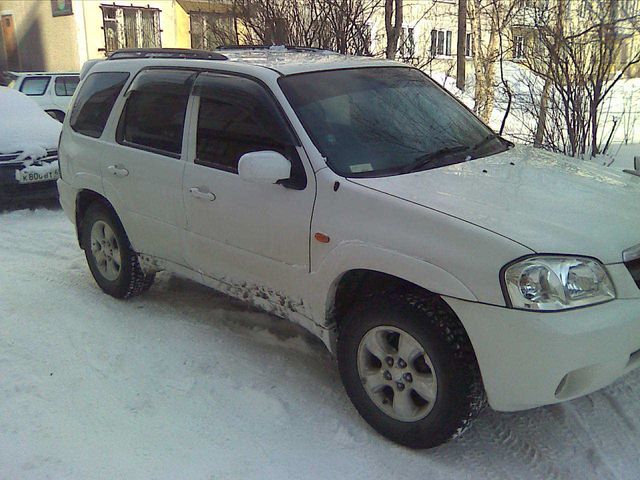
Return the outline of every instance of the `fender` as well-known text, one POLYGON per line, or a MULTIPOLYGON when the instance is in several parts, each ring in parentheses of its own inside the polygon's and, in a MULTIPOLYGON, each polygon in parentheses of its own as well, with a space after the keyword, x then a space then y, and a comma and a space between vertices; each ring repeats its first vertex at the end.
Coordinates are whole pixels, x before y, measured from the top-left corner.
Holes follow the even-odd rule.
POLYGON ((337 287, 342 277, 346 272, 357 269, 371 270, 395 276, 438 294, 473 301, 478 300, 471 290, 461 281, 443 268, 413 257, 391 250, 357 241, 345 241, 329 252, 317 270, 311 274, 313 296, 309 299, 313 316, 319 324, 326 325, 329 320, 337 287))

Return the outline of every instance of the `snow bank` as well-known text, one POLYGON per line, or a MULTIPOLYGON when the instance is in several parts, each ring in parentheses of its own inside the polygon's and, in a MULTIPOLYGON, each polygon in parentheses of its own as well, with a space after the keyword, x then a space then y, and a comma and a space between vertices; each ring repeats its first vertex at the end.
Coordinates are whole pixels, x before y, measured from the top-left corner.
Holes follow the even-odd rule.
POLYGON ((4 87, 0 87, 0 153, 8 153, 23 152, 18 161, 28 157, 36 159, 46 156, 46 149, 56 149, 62 125, 43 111, 41 107, 27 96, 18 91, 4 87))

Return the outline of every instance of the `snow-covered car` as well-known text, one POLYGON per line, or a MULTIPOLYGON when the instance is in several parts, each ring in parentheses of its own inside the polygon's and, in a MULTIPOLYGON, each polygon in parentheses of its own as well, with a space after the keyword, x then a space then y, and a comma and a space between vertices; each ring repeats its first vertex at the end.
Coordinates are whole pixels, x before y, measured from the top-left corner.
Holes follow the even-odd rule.
POLYGON ((62 125, 48 115, 31 99, 18 91, 5 87, 0 87, 0 201, 4 202, 22 199, 34 199, 55 198, 57 194, 56 181, 59 177, 57 145, 62 125))
POLYGON ((498 411, 516 411, 567 400, 595 391, 640 365, 640 239, 640 178, 531 148, 517 147, 501 138, 421 71, 397 62, 293 48, 245 48, 210 52, 167 50, 121 51, 91 67, 76 96, 62 133, 60 151, 62 176, 58 183, 62 207, 73 223, 95 281, 107 294, 124 299, 149 289, 157 271, 166 270, 215 288, 306 327, 335 354, 344 388, 361 416, 380 433, 398 443, 414 447, 434 447, 462 433, 487 402, 498 411))
POLYGON ((79 82, 79 77, 78 73, 68 72, 63 73, 59 72, 8 72, 13 76, 13 80, 9 86, 31 97, 44 110, 51 116, 60 122, 64 120, 71 99, 79 82))

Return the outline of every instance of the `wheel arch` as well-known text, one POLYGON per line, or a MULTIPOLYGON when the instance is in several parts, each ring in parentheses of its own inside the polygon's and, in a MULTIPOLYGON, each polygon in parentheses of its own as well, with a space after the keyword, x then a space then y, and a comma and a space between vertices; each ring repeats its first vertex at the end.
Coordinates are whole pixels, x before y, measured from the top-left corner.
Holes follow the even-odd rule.
POLYGON ((319 323, 331 328, 344 300, 344 293, 349 291, 349 284, 365 281, 367 286, 385 288, 391 285, 402 285, 406 287, 418 288, 427 293, 458 298, 471 301, 478 301, 476 295, 458 278, 443 268, 424 260, 376 246, 364 245, 360 242, 349 242, 339 246, 327 255, 313 274, 314 280, 314 294, 312 298, 312 310, 319 323))
POLYGON ((76 232, 79 246, 83 249, 82 240, 82 223, 87 210, 91 204, 98 202, 104 205, 111 210, 117 215, 113 206, 104 196, 90 189, 84 189, 77 193, 76 200, 75 218, 76 232))
POLYGON ((61 124, 64 120, 66 116, 66 114, 62 109, 58 108, 47 108, 49 109, 45 109, 45 112, 53 118, 61 122, 61 124))

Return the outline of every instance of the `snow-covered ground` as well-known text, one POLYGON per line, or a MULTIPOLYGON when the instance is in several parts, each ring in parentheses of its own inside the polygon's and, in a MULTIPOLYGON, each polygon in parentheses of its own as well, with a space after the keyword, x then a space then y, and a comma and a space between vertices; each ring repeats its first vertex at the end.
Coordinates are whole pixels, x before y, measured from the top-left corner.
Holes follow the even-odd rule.
POLYGON ((572 478, 587 479, 636 479, 640 470, 640 370, 630 374, 607 389, 569 403, 519 413, 501 414, 486 410, 467 434, 457 441, 431 451, 412 451, 395 445, 378 436, 360 419, 344 393, 334 364, 321 345, 284 321, 254 312, 206 288, 165 274, 145 297, 119 302, 101 293, 92 280, 70 224, 60 210, 41 210, 0 213, 0 478, 5 479, 317 479, 388 479, 413 478, 448 479, 572 478))

